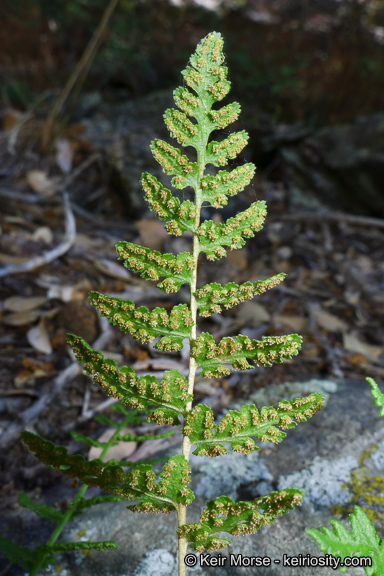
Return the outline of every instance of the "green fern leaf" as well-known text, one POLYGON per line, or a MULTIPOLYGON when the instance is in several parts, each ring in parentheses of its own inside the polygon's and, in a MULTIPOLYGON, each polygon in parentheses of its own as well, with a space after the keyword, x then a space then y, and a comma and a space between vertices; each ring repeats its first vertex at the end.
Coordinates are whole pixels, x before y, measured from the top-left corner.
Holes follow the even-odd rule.
POLYGON ((149 409, 148 421, 153 421, 162 424, 179 425, 178 414, 183 413, 186 403, 192 398, 188 393, 188 386, 184 377, 176 370, 166 371, 160 384, 154 376, 144 376, 139 378, 131 367, 121 367, 118 371, 115 360, 105 359, 101 353, 94 350, 81 338, 67 333, 67 340, 79 361, 83 362, 85 371, 93 376, 95 382, 99 384, 107 394, 134 408, 142 409, 151 406, 156 406, 156 409, 149 409))
POLYGON ((384 395, 380 390, 376 382, 372 378, 368 377, 366 379, 370 385, 371 387, 371 394, 374 399, 374 405, 381 407, 380 411, 379 412, 379 416, 383 417, 384 415, 384 395))
POLYGON ((172 254, 163 254, 157 251, 153 251, 148 248, 127 242, 118 242, 116 248, 119 258, 125 260, 125 266, 139 273, 145 280, 157 281, 162 277, 168 277, 156 286, 165 293, 177 292, 184 283, 190 283, 192 278, 193 260, 189 252, 180 253, 176 256, 172 254))
POLYGON ((145 196, 151 210, 154 211, 161 220, 170 220, 165 227, 168 233, 179 236, 186 231, 194 231, 194 222, 196 214, 196 207, 192 202, 188 201, 181 203, 179 199, 173 196, 171 192, 166 188, 152 175, 148 173, 143 173, 141 181, 145 196))
POLYGON ((179 503, 188 505, 194 500, 194 494, 187 486, 190 481, 190 474, 191 470, 187 461, 183 455, 175 455, 164 466, 160 476, 160 481, 157 482, 157 478, 151 465, 147 464, 143 464, 136 467, 129 474, 128 481, 131 491, 130 498, 139 500, 138 504, 127 506, 133 512, 159 512, 167 513, 176 509, 179 503))
MULTIPOLYGON (((105 415, 106 414, 97 414, 94 418, 95 421, 100 424, 104 426, 108 426, 117 428, 121 424, 117 421, 113 420, 105 415)), ((72 431, 71 434, 72 436, 72 431)))
POLYGON ((198 182, 199 175, 197 163, 190 163, 187 156, 181 154, 180 150, 161 140, 155 139, 150 146, 153 156, 161 166, 166 175, 176 175, 172 180, 172 185, 178 189, 182 189, 188 186, 195 187, 198 182))
POLYGON ((78 442, 90 447, 96 447, 102 449, 103 449, 107 446, 111 447, 117 445, 117 441, 100 442, 88 436, 82 435, 72 430, 71 435, 72 437, 75 442, 78 442))
POLYGON ((232 249, 240 249, 245 243, 244 238, 249 238, 254 236, 254 232, 261 230, 266 214, 265 204, 262 200, 252 204, 246 211, 238 213, 236 217, 228 219, 225 223, 220 223, 216 225, 213 221, 205 221, 199 228, 197 232, 200 238, 200 247, 201 251, 205 252, 208 260, 216 260, 227 255, 226 250, 221 246, 228 246, 232 249))
POLYGON ((280 283, 285 277, 285 273, 281 273, 265 280, 253 282, 246 282, 239 285, 234 282, 227 283, 224 287, 218 283, 211 283, 196 291, 198 299, 197 304, 201 316, 205 317, 209 316, 213 313, 221 313, 223 307, 228 309, 244 301, 252 299, 254 295, 261 294, 280 283))
MULTIPOLYGON (((0 535, 0 553, 8 560, 21 566, 27 571, 31 571, 36 563, 39 561, 40 556, 38 550, 33 550, 29 548, 20 546, 12 541, 0 535)), ((49 566, 56 559, 52 556, 47 556, 44 561, 43 566, 45 568, 49 566)))
MULTIPOLYGON (((333 531, 325 527, 321 527, 321 532, 314 529, 310 529, 306 530, 306 534, 312 538, 316 543, 321 551, 339 558, 343 561, 346 558, 352 556, 371 558, 371 566, 364 566, 367 576, 382 576, 384 573, 384 557, 383 542, 380 546, 380 539, 374 527, 361 508, 354 505, 354 511, 350 516, 351 530, 349 533, 340 522, 334 519, 330 521, 333 531)), ((346 573, 347 567, 342 564, 339 569, 341 573, 346 573)))
POLYGON ((248 136, 247 132, 243 131, 242 132, 234 133, 220 142, 212 141, 207 145, 206 156, 206 163, 210 163, 218 167, 227 165, 229 159, 233 159, 241 152, 248 142, 248 136))
POLYGON ((64 513, 60 511, 53 507, 47 506, 33 501, 25 494, 23 493, 18 496, 18 501, 20 505, 31 510, 35 513, 41 517, 57 523, 62 521, 64 517, 64 513))
POLYGON ((193 492, 187 486, 190 480, 190 468, 188 462, 183 455, 177 455, 171 458, 164 466, 160 475, 160 481, 157 481, 157 477, 151 464, 141 464, 134 466, 127 476, 121 466, 96 460, 88 461, 81 455, 68 455, 65 447, 55 445, 30 432, 23 431, 21 436, 23 441, 41 462, 61 470, 65 474, 71 477, 76 478, 88 485, 101 487, 105 492, 118 495, 122 499, 139 501, 139 503, 130 507, 133 511, 149 512, 154 511, 161 511, 165 513, 177 508, 178 504, 190 504, 194 498, 193 492))
POLYGON ((233 196, 244 189, 249 184, 253 177, 255 172, 255 167, 252 162, 236 168, 230 172, 224 171, 219 171, 215 176, 207 175, 202 179, 203 201, 207 202, 216 208, 220 208, 228 204, 228 196, 233 196))
POLYGON ((129 333, 135 339, 143 343, 152 341, 159 336, 164 336, 154 347, 164 351, 174 351, 182 349, 182 340, 190 337, 191 327, 193 323, 189 309, 187 305, 181 304, 174 307, 169 316, 164 308, 156 308, 150 312, 145 306, 136 308, 133 302, 129 300, 122 300, 104 295, 97 292, 90 292, 89 297, 91 302, 99 311, 102 316, 109 317, 109 321, 114 325, 118 325, 124 333, 129 333))
POLYGON ((175 138, 181 145, 197 147, 199 143, 199 133, 198 126, 190 121, 185 113, 174 109, 167 109, 163 117, 171 136, 175 138))
POLYGON ((83 510, 92 507, 92 506, 112 502, 119 502, 125 499, 118 495, 100 495, 88 499, 82 498, 78 498, 72 501, 69 505, 69 509, 73 510, 75 514, 79 514, 83 510))
POLYGON ((303 495, 302 491, 296 488, 288 488, 278 492, 272 492, 268 495, 261 497, 249 502, 235 502, 227 496, 223 496, 208 502, 200 517, 200 523, 192 523, 183 525, 178 531, 179 536, 185 537, 192 548, 199 552, 206 550, 213 551, 223 548, 230 544, 231 540, 223 539, 216 536, 216 532, 226 532, 234 536, 253 534, 260 528, 271 523, 279 516, 283 515, 302 503, 303 495))
POLYGON ((247 336, 239 335, 234 338, 229 337, 222 339, 216 346, 213 336, 208 333, 202 333, 197 339, 195 344, 191 351, 191 355, 195 358, 197 365, 203 368, 202 376, 209 378, 227 376, 232 371, 225 364, 231 365, 233 369, 244 370, 248 370, 253 367, 245 360, 249 358, 253 360, 255 366, 272 366, 271 362, 279 363, 297 354, 302 341, 302 337, 296 334, 283 336, 269 337, 265 337, 260 341, 255 340, 251 341, 247 336))
POLYGON ((286 436, 285 429, 294 428, 298 422, 304 422, 320 410, 324 400, 321 394, 313 394, 309 396, 288 401, 281 401, 276 408, 270 407, 265 407, 259 412, 255 405, 251 404, 242 405, 241 412, 234 410, 228 411, 218 424, 214 424, 214 416, 211 408, 203 404, 199 404, 186 415, 183 433, 189 437, 192 444, 196 444, 197 448, 193 453, 200 456, 218 456, 228 452, 222 443, 228 443, 233 451, 248 454, 258 449, 251 437, 256 437, 265 442, 280 443, 286 436))
POLYGON ((87 541, 81 541, 79 542, 57 543, 51 546, 47 545, 41 546, 38 549, 39 552, 44 553, 60 553, 72 551, 93 550, 101 551, 110 550, 116 549, 116 544, 111 541, 101 541, 97 542, 87 541))

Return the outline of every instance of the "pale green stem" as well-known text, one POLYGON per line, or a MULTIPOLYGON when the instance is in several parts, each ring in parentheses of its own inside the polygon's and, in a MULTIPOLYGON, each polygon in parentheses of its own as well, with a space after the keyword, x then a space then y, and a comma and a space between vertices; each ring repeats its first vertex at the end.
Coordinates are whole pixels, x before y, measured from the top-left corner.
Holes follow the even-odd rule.
MULTIPOLYGON (((56 542, 65 526, 67 522, 71 521, 73 515, 76 511, 76 506, 72 506, 74 508, 68 509, 60 523, 56 527, 52 533, 46 545, 49 546, 53 546, 56 542)), ((126 425, 126 419, 124 422, 117 427, 107 446, 104 447, 100 455, 99 459, 102 460, 108 451, 111 443, 126 425)), ((36 576, 41 568, 49 552, 45 552, 40 557, 31 571, 30 570, 29 576, 36 576)), ((89 485, 83 484, 73 501, 74 504, 83 497, 88 488, 89 485)))
MULTIPOLYGON (((199 180, 199 186, 196 191, 195 198, 196 215, 195 218, 195 230, 193 236, 193 247, 192 251, 193 265, 193 271, 191 285, 190 311, 192 316, 193 324, 191 331, 190 345, 191 349, 196 340, 197 334, 197 300, 196 296, 197 282, 197 272, 199 252, 199 237, 196 233, 200 224, 201 199, 202 195, 201 181, 203 177, 205 164, 204 161, 198 158, 198 162, 200 167, 199 180)), ((185 537, 179 537, 178 544, 178 571, 179 576, 186 576, 186 566, 184 561, 187 551, 188 543, 185 537)), ((188 389, 188 394, 193 395, 196 371, 196 360, 190 355, 189 364, 188 389)), ((183 435, 182 453, 188 462, 190 457, 191 442, 188 436, 183 435)), ((178 528, 186 524, 186 505, 178 504, 178 528)), ((192 409, 192 400, 186 404, 184 416, 192 409)))

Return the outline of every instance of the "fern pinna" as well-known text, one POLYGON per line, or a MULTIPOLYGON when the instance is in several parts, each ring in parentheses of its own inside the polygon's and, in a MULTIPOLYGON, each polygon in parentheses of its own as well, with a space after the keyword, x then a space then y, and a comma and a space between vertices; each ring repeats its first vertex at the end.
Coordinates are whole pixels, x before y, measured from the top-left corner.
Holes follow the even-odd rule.
POLYGON ((177 254, 163 253, 128 242, 118 242, 117 252, 124 265, 148 280, 158 282, 157 287, 165 293, 177 292, 184 284, 190 285, 190 303, 176 305, 169 314, 162 307, 150 310, 143 306, 136 308, 134 303, 94 292, 90 294, 91 303, 115 325, 142 343, 156 341, 155 348, 164 352, 181 350, 186 339, 190 344, 188 380, 176 370, 166 371, 160 383, 151 375, 139 377, 131 367, 118 368, 114 360, 105 358, 79 337, 69 334, 67 339, 86 371, 111 396, 132 407, 150 409, 149 420, 159 424, 182 425, 182 453, 171 458, 158 477, 150 464, 139 465, 127 475, 120 466, 97 466, 58 454, 49 454, 49 447, 29 443, 39 457, 56 466, 64 465, 66 473, 100 486, 105 490, 135 501, 128 509, 140 512, 178 512, 179 576, 186 574, 185 557, 188 545, 199 552, 216 550, 230 543, 215 534, 223 531, 235 536, 252 533, 302 502, 301 490, 293 488, 275 492, 249 502, 235 502, 224 496, 208 502, 199 523, 187 524, 186 509, 195 497, 188 485, 190 481, 189 457, 192 446, 196 446, 193 453, 202 456, 218 456, 227 452, 227 447, 247 455, 257 448, 252 438, 278 443, 286 436, 285 429, 292 428, 318 411, 324 401, 320 394, 281 402, 275 407, 265 407, 260 410, 254 405, 245 405, 240 412, 231 409, 216 425, 211 408, 203 404, 193 407, 194 381, 198 369, 205 378, 220 378, 235 370, 247 370, 254 366, 269 366, 296 355, 301 344, 301 337, 296 334, 252 340, 243 335, 225 338, 218 342, 208 333, 197 333, 197 316, 206 317, 250 299, 283 281, 284 273, 262 281, 239 284, 231 282, 223 286, 216 282, 198 288, 198 262, 201 252, 210 260, 225 258, 228 249, 238 249, 262 227, 266 214, 265 201, 255 201, 248 209, 221 223, 201 220, 201 210, 204 203, 219 209, 249 184, 256 169, 250 162, 228 171, 222 169, 244 149, 248 137, 245 131, 236 132, 218 141, 211 138, 212 133, 225 128, 238 118, 241 109, 237 102, 217 107, 230 90, 222 49, 223 41, 220 33, 212 32, 199 43, 183 75, 186 87, 179 87, 173 92, 177 108, 166 110, 164 117, 168 130, 181 146, 195 148, 195 161, 167 142, 156 138, 151 145, 152 153, 166 175, 172 176, 172 186, 180 190, 190 186, 194 192, 194 201, 182 201, 151 174, 142 174, 142 185, 149 207, 165 224, 167 233, 178 236, 188 231, 193 237, 192 251, 177 254), (207 164, 219 168, 214 175, 206 173, 207 164))

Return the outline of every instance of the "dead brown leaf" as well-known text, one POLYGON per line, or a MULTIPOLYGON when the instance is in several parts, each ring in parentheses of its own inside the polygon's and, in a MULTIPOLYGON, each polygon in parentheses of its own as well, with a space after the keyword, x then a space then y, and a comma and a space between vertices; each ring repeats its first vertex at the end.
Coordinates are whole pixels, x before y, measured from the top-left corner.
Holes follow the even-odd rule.
POLYGON ((126 280, 131 278, 129 271, 120 263, 105 259, 98 259, 93 262, 96 269, 108 276, 115 278, 126 280))
POLYGON ((270 315, 264 306, 258 303, 249 301, 242 304, 238 311, 237 317, 245 323, 250 324, 256 325, 261 323, 270 321, 270 315))
POLYGON ((302 333, 307 331, 308 323, 307 317, 299 316, 292 316, 287 315, 283 316, 273 316, 274 323, 278 323, 297 333, 302 333))
POLYGON ((39 308, 45 304, 48 300, 48 298, 41 296, 26 297, 20 296, 11 296, 4 301, 4 309, 9 311, 21 313, 26 311, 33 310, 39 308))
POLYGON ((13 313, 6 315, 2 318, 2 323, 11 326, 22 326, 36 321, 40 317, 41 311, 36 309, 32 310, 29 310, 18 313, 13 313))
POLYGON ((342 320, 336 316, 328 312, 321 309, 316 309, 314 313, 315 319, 318 326, 326 330, 331 332, 344 331, 348 330, 348 325, 342 320))
POLYGON ((11 129, 19 123, 23 117, 23 114, 19 111, 15 109, 11 108, 8 108, 5 112, 2 119, 2 126, 4 131, 9 130, 11 129))
POLYGON ((39 323, 39 324, 29 329, 26 335, 26 337, 30 345, 36 350, 45 354, 52 354, 52 347, 49 336, 48 332, 45 325, 44 319, 42 318, 39 323))
POLYGON ((54 365, 50 362, 39 363, 30 358, 27 357, 22 360, 22 370, 19 371, 14 379, 15 388, 19 389, 26 384, 33 384, 36 379, 47 376, 51 375, 54 370, 54 365))
POLYGON ((157 220, 147 219, 145 220, 141 220, 136 222, 137 227, 139 231, 140 237, 140 243, 146 246, 152 250, 162 251, 163 247, 163 242, 168 236, 168 235, 164 228, 163 224, 157 220))
POLYGON ((360 340, 355 334, 351 334, 345 333, 343 336, 343 340, 344 348, 349 351, 355 352, 369 356, 377 358, 384 352, 383 348, 379 346, 371 345, 360 340))
POLYGON ((56 162, 59 167, 64 174, 68 174, 71 171, 73 162, 73 152, 72 148, 71 143, 68 139, 64 138, 59 138, 56 142, 56 162))
POLYGON ((245 270, 246 269, 248 265, 247 252, 246 247, 244 247, 240 250, 228 250, 227 253, 227 261, 231 264, 238 266, 241 270, 245 270))
POLYGON ((60 186, 57 178, 49 178, 45 171, 37 170, 31 170, 27 172, 26 179, 29 186, 36 192, 46 197, 51 196, 58 190, 60 186))
MULTIPOLYGON (((125 460, 137 449, 137 442, 133 441, 124 442, 120 440, 115 446, 111 447, 108 451, 104 461, 108 461, 112 459, 121 460, 125 460)), ((100 442, 108 442, 116 431, 116 428, 108 428, 97 440, 100 442)), ((103 449, 92 446, 89 451, 88 456, 88 460, 92 460, 100 457, 102 450, 103 449)), ((122 437, 127 434, 133 434, 134 430, 127 428, 123 428, 120 433, 122 437)))

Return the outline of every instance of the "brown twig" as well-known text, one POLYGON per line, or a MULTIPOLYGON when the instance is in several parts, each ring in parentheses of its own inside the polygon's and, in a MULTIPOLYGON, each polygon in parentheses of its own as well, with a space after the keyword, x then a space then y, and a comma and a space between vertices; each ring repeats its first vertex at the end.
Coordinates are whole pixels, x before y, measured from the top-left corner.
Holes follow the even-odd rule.
POLYGON ((332 370, 332 375, 337 378, 343 378, 344 376, 342 369, 340 367, 340 361, 337 357, 337 349, 330 345, 329 345, 327 337, 322 334, 320 330, 317 329, 315 314, 316 304, 311 302, 307 302, 306 305, 308 313, 308 324, 311 332, 317 339, 321 345, 325 353, 326 358, 330 365, 332 370))
POLYGON ((0 437, 0 446, 4 448, 7 446, 18 437, 22 429, 27 425, 31 425, 38 417, 47 405, 51 403, 57 395, 61 394, 63 388, 66 383, 74 378, 76 374, 80 373, 81 367, 76 363, 71 363, 68 367, 63 370, 53 381, 49 391, 43 394, 35 403, 20 414, 21 423, 12 423, 0 437))
POLYGON ((119 0, 111 0, 105 11, 99 24, 83 54, 73 71, 66 85, 61 93, 47 119, 43 129, 42 138, 42 149, 47 150, 52 140, 55 123, 66 101, 82 74, 86 74, 93 60, 97 50, 102 40, 102 37, 109 20, 118 4, 119 0))
POLYGON ((356 225, 380 228, 384 228, 384 219, 354 215, 338 212, 318 211, 320 212, 303 212, 291 214, 280 214, 273 219, 273 221, 287 221, 306 222, 321 221, 325 220, 337 222, 343 222, 356 225))
POLYGON ((71 208, 68 194, 66 190, 63 190, 63 202, 65 214, 65 240, 53 249, 21 265, 10 265, 0 269, 0 278, 2 278, 9 275, 32 271, 39 267, 47 264, 57 259, 69 250, 75 241, 76 235, 76 223, 71 208))

